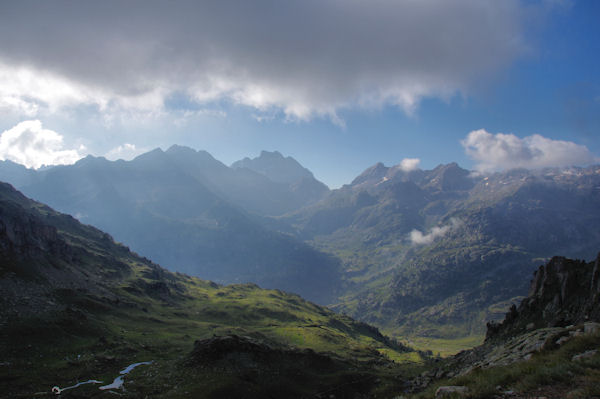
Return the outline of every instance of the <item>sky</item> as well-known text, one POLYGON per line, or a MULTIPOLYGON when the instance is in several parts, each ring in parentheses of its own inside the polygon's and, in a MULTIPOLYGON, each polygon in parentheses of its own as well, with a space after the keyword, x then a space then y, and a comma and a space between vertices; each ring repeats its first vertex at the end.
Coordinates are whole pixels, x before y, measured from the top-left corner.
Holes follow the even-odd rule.
POLYGON ((126 160, 151 149, 179 144, 206 151, 226 164, 268 150, 292 156, 332 188, 341 186, 378 161, 390 166, 404 162, 427 170, 449 161, 484 173, 516 167, 533 168, 600 163, 600 2, 595 0, 333 0, 111 1, 93 2, 47 1, 0 1, 0 157, 32 167, 72 163, 88 154, 126 160))

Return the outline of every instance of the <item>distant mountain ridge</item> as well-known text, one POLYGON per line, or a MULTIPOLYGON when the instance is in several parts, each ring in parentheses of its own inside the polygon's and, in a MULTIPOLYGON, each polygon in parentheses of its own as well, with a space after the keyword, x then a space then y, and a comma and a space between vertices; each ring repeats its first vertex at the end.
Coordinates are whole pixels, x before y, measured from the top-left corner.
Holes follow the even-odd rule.
POLYGON ((312 172, 305 168, 292 157, 285 157, 280 153, 276 151, 272 152, 262 151, 259 157, 251 159, 247 157, 232 164, 231 168, 241 173, 246 170, 258 173, 273 181, 286 186, 291 195, 288 201, 289 207, 286 212, 290 212, 317 202, 325 197, 329 192, 329 188, 324 184, 314 178, 312 172))
MULTIPOLYGON (((167 167, 177 166, 183 172, 194 178, 223 199, 249 212, 267 216, 277 216, 316 202, 326 196, 329 191, 327 186, 314 178, 313 174, 291 157, 284 157, 278 152, 263 151, 260 157, 252 159, 248 158, 235 162, 229 167, 216 159, 208 152, 174 144, 165 151, 158 148, 140 155, 131 161, 118 160, 113 163, 123 165, 134 164, 138 167, 156 165, 167 167)), ((17 188, 24 188, 33 184, 51 170, 57 168, 70 168, 83 162, 112 162, 102 157, 95 157, 90 155, 73 165, 52 167, 38 170, 28 169, 22 165, 9 161, 0 161, 0 179, 13 183, 17 188)))
MULTIPOLYGON (((31 173, 19 181, 23 186, 19 187, 24 193, 61 211, 71 213, 83 222, 92 224, 106 231, 138 252, 172 269, 224 283, 253 282, 265 287, 278 288, 298 293, 318 302, 327 303, 334 297, 339 281, 337 260, 316 250, 292 236, 267 229, 258 222, 259 218, 247 213, 237 198, 250 208, 253 203, 275 210, 279 203, 286 209, 291 205, 285 198, 294 196, 287 185, 273 182, 266 177, 248 169, 232 169, 216 160, 206 152, 173 145, 167 152, 157 149, 141 155, 131 161, 113 161, 89 156, 72 165, 55 167, 31 173)), ((0 168, 0 179, 15 177, 14 165, 9 164, 11 169, 0 168)))
POLYGON ((270 152, 268 151, 261 151, 260 155, 255 158, 246 157, 231 164, 231 168, 235 169, 246 168, 261 174, 276 182, 281 183, 293 184, 302 179, 309 179, 314 178, 312 172, 302 166, 292 157, 285 157, 277 151, 270 152))

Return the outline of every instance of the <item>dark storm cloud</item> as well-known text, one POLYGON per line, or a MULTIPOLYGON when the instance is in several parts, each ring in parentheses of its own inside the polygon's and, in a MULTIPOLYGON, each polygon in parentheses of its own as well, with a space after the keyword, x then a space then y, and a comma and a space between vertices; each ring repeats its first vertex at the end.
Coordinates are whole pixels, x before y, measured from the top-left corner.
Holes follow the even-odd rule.
POLYGON ((33 1, 3 2, 0 6, 0 68, 0 81, 18 70, 46 71, 47 77, 74 87, 72 97, 57 99, 55 94, 37 98, 35 93, 21 93, 29 88, 27 79, 0 88, 0 105, 26 106, 29 100, 51 106, 53 101, 99 103, 103 108, 111 105, 154 107, 172 92, 183 92, 200 102, 226 99, 261 109, 276 107, 293 117, 308 118, 316 114, 333 116, 337 108, 356 105, 368 107, 393 103, 411 112, 423 96, 448 96, 467 91, 473 82, 489 76, 508 65, 525 50, 523 31, 524 9, 518 1, 448 0, 298 1, 222 1, 33 1))

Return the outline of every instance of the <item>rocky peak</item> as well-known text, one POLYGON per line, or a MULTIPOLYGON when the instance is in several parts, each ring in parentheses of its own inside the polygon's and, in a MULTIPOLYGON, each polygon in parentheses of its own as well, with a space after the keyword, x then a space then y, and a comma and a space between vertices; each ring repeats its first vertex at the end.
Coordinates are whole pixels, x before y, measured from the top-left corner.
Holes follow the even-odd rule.
POLYGON ((259 157, 251 159, 247 157, 239 161, 235 162, 230 166, 234 169, 245 168, 252 170, 265 176, 276 183, 292 184, 296 183, 304 178, 314 180, 313 174, 292 157, 285 157, 277 151, 270 152, 262 150, 259 157))
POLYGON ((545 265, 540 266, 534 274, 528 297, 524 299, 518 307, 513 305, 502 323, 488 323, 488 328, 486 340, 515 335, 531 329, 550 327, 561 327, 578 324, 589 321, 600 321, 600 253, 594 262, 586 262, 579 260, 573 260, 562 257, 554 257, 545 265))
POLYGON ((199 173, 208 175, 218 173, 220 174, 225 173, 230 174, 229 168, 224 164, 216 159, 209 153, 203 150, 199 150, 197 151, 189 147, 176 145, 172 145, 166 152, 172 162, 193 175, 199 173))
POLYGON ((352 181, 351 186, 359 186, 365 184, 376 184, 380 182, 387 175, 389 168, 379 161, 378 163, 372 166, 367 169, 352 181))
POLYGON ((452 163, 438 166, 429 173, 428 179, 429 181, 426 185, 427 188, 432 188, 445 191, 464 190, 469 190, 474 186, 474 182, 470 177, 470 171, 463 169, 454 162, 452 163))
POLYGON ((277 159, 281 160, 285 158, 283 156, 279 151, 275 151, 269 152, 271 151, 262 150, 260 155, 259 158, 266 159, 277 159))

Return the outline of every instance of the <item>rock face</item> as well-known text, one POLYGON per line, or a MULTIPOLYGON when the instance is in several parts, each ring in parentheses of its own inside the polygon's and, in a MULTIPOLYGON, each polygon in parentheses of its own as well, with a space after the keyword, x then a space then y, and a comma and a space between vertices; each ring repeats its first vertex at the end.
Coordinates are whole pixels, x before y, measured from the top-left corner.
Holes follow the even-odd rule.
MULTIPOLYGON (((21 269, 15 269, 17 263, 23 264, 28 261, 38 261, 42 258, 60 257, 65 260, 70 260, 73 256, 63 239, 59 237, 56 227, 47 224, 35 217, 27 210, 17 205, 19 201, 24 202, 28 200, 19 193, 13 190, 9 184, 0 183, 0 254, 2 267, 19 273, 21 269)), ((42 208, 45 213, 49 210, 42 208)), ((68 216, 63 216, 68 219, 68 216)))
MULTIPOLYGON (((600 271, 600 254, 594 262, 587 262, 559 257, 555 257, 536 271, 532 280, 529 294, 518 307, 513 305, 501 323, 488 323, 486 339, 483 345, 459 353, 447 361, 437 373, 447 376, 465 375, 476 369, 484 369, 497 366, 505 366, 530 359, 538 352, 555 349, 561 346, 575 337, 598 334, 600 330, 600 298, 598 282, 598 275, 600 271)), ((575 356, 574 360, 583 359, 594 354, 586 352, 575 356)))
POLYGON ((522 301, 518 308, 513 305, 502 323, 488 323, 486 341, 513 336, 535 328, 554 327, 563 327, 591 321, 600 321, 600 253, 595 261, 587 263, 583 261, 567 259, 563 257, 553 257, 549 263, 542 266, 535 272, 530 289, 529 296, 522 301))

